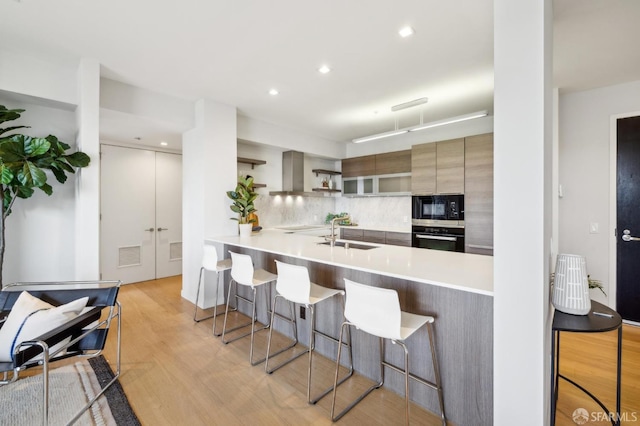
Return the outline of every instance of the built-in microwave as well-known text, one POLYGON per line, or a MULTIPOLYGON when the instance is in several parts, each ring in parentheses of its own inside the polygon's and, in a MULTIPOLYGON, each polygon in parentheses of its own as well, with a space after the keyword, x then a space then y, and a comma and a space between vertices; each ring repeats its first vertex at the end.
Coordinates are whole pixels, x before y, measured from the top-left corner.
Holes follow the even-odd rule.
POLYGON ((443 195, 421 196, 412 196, 412 219, 419 219, 442 220, 464 220, 464 195, 459 194, 455 195, 443 195))

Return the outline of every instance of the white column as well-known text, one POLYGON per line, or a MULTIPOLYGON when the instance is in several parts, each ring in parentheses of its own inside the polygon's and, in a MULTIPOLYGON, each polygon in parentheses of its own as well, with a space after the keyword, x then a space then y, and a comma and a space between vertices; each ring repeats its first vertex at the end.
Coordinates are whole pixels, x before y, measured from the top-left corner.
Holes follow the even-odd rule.
POLYGON ((549 253, 551 234, 551 209, 552 95, 551 80, 552 0, 494 0, 494 56, 495 78, 494 105, 495 180, 494 247, 494 425, 543 425, 549 422, 550 360, 549 253))
POLYGON ((100 228, 99 213, 100 188, 99 125, 100 65, 96 60, 84 58, 80 62, 77 75, 78 85, 78 98, 77 117, 78 129, 77 148, 90 156, 91 162, 89 166, 77 172, 75 220, 75 276, 77 280, 90 280, 99 278, 100 255, 99 244, 100 228))
MULTIPOLYGON (((191 301, 195 300, 197 280, 202 258, 202 248, 205 237, 237 234, 237 222, 230 220, 232 213, 229 207, 230 203, 225 192, 236 187, 237 179, 237 138, 236 111, 235 107, 221 104, 208 100, 198 100, 195 105, 195 128, 183 134, 183 276, 182 297, 191 301)), ((204 297, 210 302, 204 302, 205 307, 212 305, 211 292, 204 297)), ((219 250, 218 257, 223 258, 223 253, 219 250)))

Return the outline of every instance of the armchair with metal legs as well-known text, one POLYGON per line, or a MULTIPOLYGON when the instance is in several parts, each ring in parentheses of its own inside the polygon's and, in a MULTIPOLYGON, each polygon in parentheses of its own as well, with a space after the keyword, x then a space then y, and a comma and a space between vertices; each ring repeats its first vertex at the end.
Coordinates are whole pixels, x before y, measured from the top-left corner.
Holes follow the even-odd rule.
POLYGON ((232 261, 231 276, 231 280, 229 286, 222 332, 222 342, 226 344, 247 336, 251 336, 250 351, 249 357, 251 365, 256 365, 265 361, 266 357, 258 360, 254 361, 253 357, 254 347, 254 338, 255 332, 269 328, 268 324, 259 328, 255 329, 255 323, 257 319, 256 308, 256 294, 259 287, 265 287, 265 303, 267 314, 270 313, 269 305, 270 297, 270 291, 268 291, 268 284, 276 280, 277 276, 263 269, 254 270, 252 259, 249 255, 241 254, 230 251, 232 261), (250 322, 242 324, 230 329, 227 329, 229 306, 232 290, 235 286, 236 290, 235 296, 236 300, 236 305, 240 300, 251 304, 252 309, 250 322), (237 285, 249 287, 252 293, 252 300, 239 295, 237 291, 237 285), (228 341, 226 335, 229 333, 246 327, 251 325, 251 330, 228 341))
POLYGON ((358 283, 345 279, 346 300, 345 311, 345 320, 341 327, 339 342, 342 342, 345 327, 353 326, 368 334, 378 337, 381 363, 380 368, 380 381, 368 389, 340 413, 335 414, 336 398, 338 387, 338 369, 340 365, 341 344, 338 348, 331 413, 332 420, 337 421, 374 390, 384 385, 384 366, 405 375, 405 423, 409 425, 409 379, 412 379, 437 391, 440 409, 442 425, 446 426, 443 395, 433 333, 433 317, 413 314, 401 311, 397 291, 390 289, 379 288, 358 283), (405 341, 425 324, 428 331, 435 383, 426 380, 409 373, 409 354, 405 341), (387 338, 404 349, 404 370, 386 361, 384 357, 385 350, 384 343, 387 338))
POLYGON ((220 278, 223 274, 224 271, 231 269, 231 259, 225 259, 218 261, 217 251, 215 246, 205 244, 203 248, 203 254, 202 265, 200 269, 195 305, 194 316, 193 318, 194 322, 199 322, 207 319, 214 318, 212 330, 214 336, 220 336, 222 333, 216 333, 216 324, 215 317, 223 314, 223 312, 217 313, 218 290, 220 282, 220 278), (214 310, 213 314, 205 317, 197 318, 199 296, 203 281, 203 276, 205 271, 215 272, 217 280, 216 279, 214 310))
POLYGON ((105 347, 108 333, 114 320, 117 334, 115 342, 116 346, 115 371, 114 377, 107 384, 102 384, 102 389, 66 424, 72 424, 82 416, 110 386, 116 382, 120 375, 121 315, 121 306, 117 298, 120 286, 120 281, 69 281, 63 282, 17 283, 5 286, 0 293, 0 326, 7 326, 14 307, 20 304, 19 300, 23 292, 29 293, 27 297, 40 299, 39 304, 46 303, 54 308, 40 308, 28 314, 24 304, 14 310, 26 315, 17 331, 15 343, 10 362, 0 362, 0 372, 4 373, 4 380, 0 380, 0 385, 9 385, 18 380, 20 372, 35 367, 42 367, 43 383, 42 425, 47 425, 49 421, 49 372, 53 362, 72 357, 81 357, 88 358, 100 355, 105 347), (36 337, 30 336, 26 340, 16 341, 27 323, 36 317, 39 312, 53 310, 62 305, 75 303, 82 298, 87 298, 86 308, 75 317, 36 337))
MULTIPOLYGON (((333 390, 333 385, 314 398, 311 397, 311 378, 313 355, 315 347, 315 336, 319 335, 338 344, 337 339, 315 329, 315 305, 336 296, 342 296, 341 301, 344 309, 344 291, 322 287, 310 281, 307 267, 288 264, 276 260, 278 276, 276 283, 276 294, 271 315, 271 319, 267 349, 267 355, 265 365, 265 371, 270 374, 287 364, 308 353, 307 392, 307 399, 309 403, 314 404, 333 390), (270 358, 294 347, 298 342, 297 325, 294 307, 296 303, 305 306, 309 311, 309 344, 308 349, 295 355, 275 366, 270 369, 269 362, 270 358), (272 336, 274 321, 276 317, 292 325, 293 337, 292 343, 271 355, 272 336), (283 299, 289 302, 291 316, 288 318, 276 312, 278 299, 283 299)), ((348 374, 340 380, 341 384, 353 374, 353 366, 351 348, 351 341, 345 345, 349 348, 351 364, 348 374)))

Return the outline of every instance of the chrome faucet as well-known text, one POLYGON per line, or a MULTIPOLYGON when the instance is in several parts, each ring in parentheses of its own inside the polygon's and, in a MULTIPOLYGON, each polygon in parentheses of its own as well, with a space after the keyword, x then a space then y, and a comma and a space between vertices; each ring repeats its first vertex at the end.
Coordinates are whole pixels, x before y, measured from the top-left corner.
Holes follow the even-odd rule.
POLYGON ((325 240, 330 242, 330 246, 333 247, 335 246, 336 237, 334 229, 335 229, 335 222, 338 221, 343 221, 351 218, 347 214, 346 216, 336 217, 331 220, 331 233, 329 238, 325 238, 325 240))

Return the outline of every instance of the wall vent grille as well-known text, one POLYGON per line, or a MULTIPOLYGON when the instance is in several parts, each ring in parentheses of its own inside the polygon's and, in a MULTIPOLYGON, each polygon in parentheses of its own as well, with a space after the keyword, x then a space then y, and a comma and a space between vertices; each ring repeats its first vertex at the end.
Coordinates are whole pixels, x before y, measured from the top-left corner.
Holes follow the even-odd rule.
POLYGON ((136 266, 141 264, 141 246, 129 246, 125 247, 119 247, 118 267, 136 266))

